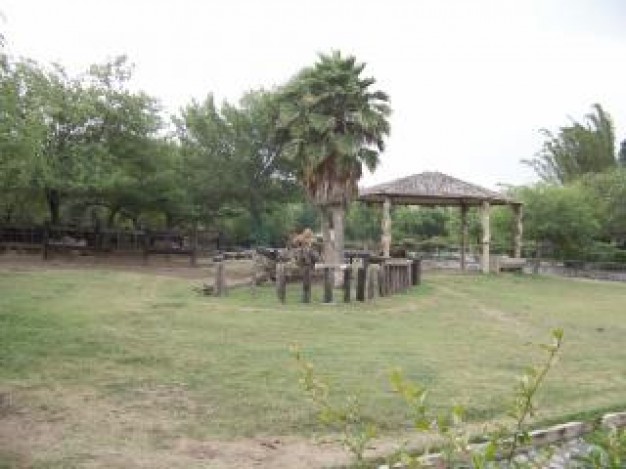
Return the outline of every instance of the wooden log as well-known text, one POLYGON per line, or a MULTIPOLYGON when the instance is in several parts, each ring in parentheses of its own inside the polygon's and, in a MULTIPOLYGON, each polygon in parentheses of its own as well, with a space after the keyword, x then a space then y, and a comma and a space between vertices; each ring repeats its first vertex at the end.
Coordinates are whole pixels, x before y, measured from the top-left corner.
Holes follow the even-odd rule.
POLYGON ((333 301, 334 274, 334 269, 331 267, 324 267, 324 303, 332 303, 333 301))
MULTIPOLYGON (((143 245, 143 258, 144 264, 148 264, 149 253, 150 247, 150 234, 148 230, 144 230, 143 245)), ((117 244, 119 247, 119 232, 117 232, 117 244)))
POLYGON ((311 303, 311 285, 312 269, 310 265, 304 265, 302 272, 303 282, 302 303, 311 303))
POLYGON ((48 225, 44 226, 44 227, 42 243, 42 256, 43 260, 47 260, 49 256, 49 237, 50 237, 48 225))
POLYGON ((386 296, 385 285, 385 265, 381 264, 379 267, 377 274, 378 276, 378 284, 379 296, 382 297, 386 296))
POLYGON ((417 286, 421 284, 421 259, 414 259, 411 264, 412 273, 411 278, 412 276, 412 284, 413 286, 417 286))
POLYGON ((223 262, 216 263, 215 284, 215 296, 221 297, 227 294, 226 288, 225 273, 225 266, 223 262))
POLYGON ((357 301, 365 301, 366 291, 366 274, 365 267, 359 267, 357 271, 357 278, 356 297, 357 301))
POLYGON ((351 300, 351 291, 352 271, 352 267, 353 266, 349 265, 344 269, 343 278, 344 301, 344 302, 348 304, 351 300))
POLYGON ((193 268, 197 266, 197 253, 198 237, 197 226, 194 225, 191 235, 191 241, 190 260, 190 264, 193 268))
POLYGON ((276 263, 276 288, 277 296, 281 303, 286 303, 286 286, 285 265, 282 263, 276 263))

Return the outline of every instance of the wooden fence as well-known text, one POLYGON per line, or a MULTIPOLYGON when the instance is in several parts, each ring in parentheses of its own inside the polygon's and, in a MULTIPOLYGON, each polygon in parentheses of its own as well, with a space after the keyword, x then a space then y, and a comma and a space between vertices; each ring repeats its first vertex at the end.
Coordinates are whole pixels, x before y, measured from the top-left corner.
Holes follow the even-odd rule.
MULTIPOLYGON (((421 284, 421 259, 377 259, 376 263, 362 261, 358 263, 338 264, 319 264, 303 267, 302 284, 302 303, 311 303, 312 278, 314 269, 323 271, 323 303, 334 303, 335 285, 335 276, 337 272, 342 272, 342 301, 348 303, 352 301, 353 293, 353 286, 355 289, 354 296, 356 300, 362 302, 373 299, 377 296, 384 297, 407 291, 412 286, 421 284)), ((276 289, 277 297, 282 303, 286 303, 287 293, 287 283, 284 264, 278 264, 276 271, 276 289)))
POLYGON ((0 249, 14 249, 19 251, 40 250, 44 261, 56 253, 77 252, 83 254, 105 255, 108 253, 141 254, 145 263, 153 255, 161 254, 187 256, 191 265, 196 265, 197 256, 204 252, 214 252, 218 247, 218 235, 215 231, 193 229, 187 230, 122 230, 93 227, 58 226, 22 226, 0 226, 0 249))

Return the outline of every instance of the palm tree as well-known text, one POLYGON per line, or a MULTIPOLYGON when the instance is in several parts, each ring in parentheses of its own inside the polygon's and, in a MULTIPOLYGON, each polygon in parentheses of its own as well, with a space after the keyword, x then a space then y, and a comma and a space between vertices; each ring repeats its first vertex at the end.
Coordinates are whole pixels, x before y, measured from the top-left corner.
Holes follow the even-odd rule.
POLYGON ((574 121, 569 125, 560 128, 557 134, 545 129, 541 130, 545 138, 542 149, 531 160, 522 160, 534 169, 540 178, 547 182, 568 183, 587 173, 600 173, 617 165, 615 150, 615 134, 613 122, 609 114, 598 104, 594 104, 591 112, 585 116, 586 122, 582 123, 574 121))
POLYGON ((278 139, 283 142, 283 154, 294 164, 296 176, 303 186, 310 200, 322 211, 322 232, 324 240, 324 260, 328 263, 340 263, 343 258, 343 224, 346 206, 357 194, 357 185, 363 171, 363 163, 371 172, 378 166, 380 153, 384 150, 384 138, 389 135, 390 128, 388 120, 391 111, 387 94, 380 91, 370 91, 370 87, 375 83, 375 79, 360 77, 366 65, 357 62, 354 56, 343 57, 339 51, 328 55, 319 55, 319 61, 312 67, 304 68, 279 91, 281 104, 277 135, 278 139))

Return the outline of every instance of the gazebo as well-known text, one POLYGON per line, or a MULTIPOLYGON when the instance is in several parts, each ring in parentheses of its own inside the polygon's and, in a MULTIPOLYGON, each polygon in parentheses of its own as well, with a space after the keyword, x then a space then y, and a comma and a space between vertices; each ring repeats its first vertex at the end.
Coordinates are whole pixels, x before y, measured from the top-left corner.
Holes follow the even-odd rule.
POLYGON ((369 203, 375 203, 382 204, 383 209, 382 226, 382 237, 381 241, 383 256, 389 257, 391 242, 391 221, 390 210, 392 204, 430 206, 455 206, 460 208, 461 214, 461 269, 466 271, 466 255, 468 240, 468 231, 467 214, 470 207, 479 207, 481 211, 482 225, 482 248, 481 269, 483 273, 488 273, 490 269, 490 207, 497 205, 507 205, 511 207, 514 213, 512 254, 516 258, 521 258, 522 216, 522 203, 501 194, 438 172, 424 172, 360 190, 359 200, 369 203))

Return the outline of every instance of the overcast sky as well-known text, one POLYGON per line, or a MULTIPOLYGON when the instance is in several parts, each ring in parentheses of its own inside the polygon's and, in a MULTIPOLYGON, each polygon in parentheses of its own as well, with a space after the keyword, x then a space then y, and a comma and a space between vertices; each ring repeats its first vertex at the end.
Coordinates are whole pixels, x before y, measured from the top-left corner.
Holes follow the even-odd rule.
POLYGON ((203 0, 0 0, 1 26, 12 53, 47 62, 56 61, 76 71, 120 54, 127 54, 136 67, 134 85, 159 98, 167 110, 173 112, 193 98, 201 99, 208 93, 235 102, 246 90, 282 84, 302 67, 314 63, 317 53, 338 49, 367 63, 366 72, 377 79, 377 87, 390 94, 394 113, 391 119, 392 133, 378 170, 364 179, 366 185, 433 169, 495 189, 497 183, 518 184, 534 181, 534 174, 519 161, 533 155, 541 146, 540 128, 554 129, 568 122, 568 117, 581 119, 597 101, 614 117, 618 139, 626 139, 626 1, 618 0, 458 0, 384 0, 203 0))

